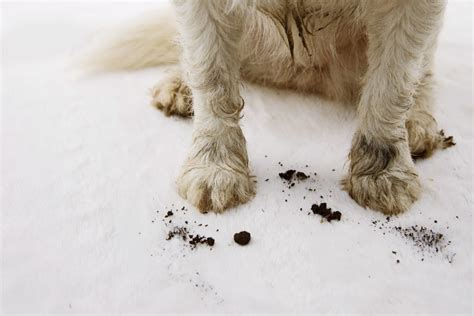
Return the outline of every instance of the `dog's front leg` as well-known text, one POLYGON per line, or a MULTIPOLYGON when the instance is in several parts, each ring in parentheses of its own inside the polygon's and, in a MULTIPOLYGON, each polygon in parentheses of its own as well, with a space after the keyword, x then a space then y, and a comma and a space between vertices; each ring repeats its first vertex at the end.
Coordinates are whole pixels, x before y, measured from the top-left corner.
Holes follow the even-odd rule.
POLYGON ((228 208, 248 201, 253 197, 255 186, 249 172, 245 138, 239 125, 240 114, 243 104, 239 91, 239 70, 240 66, 238 48, 241 35, 243 15, 239 8, 231 8, 226 1, 196 0, 175 0, 174 4, 178 15, 183 48, 183 65, 186 75, 186 80, 192 91, 195 115, 192 147, 178 180, 178 189, 181 196, 189 201, 203 212, 208 211, 220 212, 228 208))
POLYGON ((418 0, 416 1, 391 1, 383 2, 373 1, 367 16, 367 31, 369 43, 368 54, 369 65, 358 109, 360 125, 354 137, 350 155, 350 168, 348 177, 344 181, 345 187, 353 198, 361 205, 390 214, 398 213, 406 210, 420 195, 420 185, 410 153, 405 124, 408 112, 412 106, 417 83, 422 77, 422 59, 425 51, 439 29, 445 5, 442 0, 418 0))

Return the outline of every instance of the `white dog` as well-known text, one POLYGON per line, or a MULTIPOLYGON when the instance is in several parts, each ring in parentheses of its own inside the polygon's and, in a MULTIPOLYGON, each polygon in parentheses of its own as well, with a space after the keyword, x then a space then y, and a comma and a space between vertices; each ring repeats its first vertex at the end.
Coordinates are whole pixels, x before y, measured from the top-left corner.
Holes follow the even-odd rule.
POLYGON ((353 139, 348 176, 343 181, 343 186, 360 205, 391 214, 405 211, 420 196, 420 185, 412 157, 429 156, 436 149, 453 145, 452 137, 445 138, 432 115, 433 55, 445 8, 444 0, 191 0, 173 0, 176 17, 168 12, 150 23, 141 25, 114 45, 107 54, 95 60, 105 68, 137 68, 160 64, 181 63, 169 78, 153 89, 153 103, 168 115, 194 116, 193 144, 178 180, 179 193, 202 211, 221 211, 252 199, 256 191, 248 165, 245 138, 239 126, 240 113, 244 104, 239 92, 240 78, 271 86, 319 93, 332 99, 348 101, 358 104, 359 127, 353 139), (179 42, 174 41, 176 20, 179 28, 179 42))

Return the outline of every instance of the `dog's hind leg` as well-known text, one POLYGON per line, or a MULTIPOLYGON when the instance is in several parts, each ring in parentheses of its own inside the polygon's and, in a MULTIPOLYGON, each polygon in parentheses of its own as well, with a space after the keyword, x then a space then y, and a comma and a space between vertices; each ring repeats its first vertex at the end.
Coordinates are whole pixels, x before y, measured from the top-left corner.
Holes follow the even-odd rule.
POLYGON ((370 2, 371 6, 367 8, 368 60, 368 69, 358 109, 360 125, 354 137, 350 155, 350 168, 348 177, 343 182, 346 190, 360 205, 381 211, 388 214, 394 214, 407 210, 420 195, 421 188, 408 145, 408 133, 405 125, 409 112, 413 105, 417 84, 423 75, 423 56, 431 41, 439 31, 445 4, 442 0, 392 1, 380 3, 376 1, 370 2))
POLYGON ((413 106, 408 115, 406 123, 408 134, 408 139, 410 151, 413 158, 426 158, 432 155, 435 150, 449 147, 455 144, 452 136, 446 137, 443 131, 439 130, 438 125, 433 115, 433 75, 432 71, 433 65, 434 42, 432 46, 425 55, 424 64, 424 74, 417 87, 413 106))
POLYGON ((191 89, 187 86, 182 77, 182 71, 176 70, 169 74, 155 86, 151 90, 151 95, 152 97, 151 104, 163 112, 166 116, 170 116, 174 115, 186 118, 193 116, 193 110, 191 89))
POLYGON ((194 121, 193 141, 190 152, 178 179, 178 188, 180 195, 188 200, 202 211, 213 211, 220 212, 227 208, 246 202, 253 197, 255 185, 249 171, 245 139, 239 124, 240 114, 243 104, 239 90, 239 73, 240 65, 239 46, 244 16, 239 8, 232 8, 231 4, 235 1, 181 0, 174 1, 179 21, 183 54, 183 69, 186 74, 185 80, 189 86, 193 95, 194 121))

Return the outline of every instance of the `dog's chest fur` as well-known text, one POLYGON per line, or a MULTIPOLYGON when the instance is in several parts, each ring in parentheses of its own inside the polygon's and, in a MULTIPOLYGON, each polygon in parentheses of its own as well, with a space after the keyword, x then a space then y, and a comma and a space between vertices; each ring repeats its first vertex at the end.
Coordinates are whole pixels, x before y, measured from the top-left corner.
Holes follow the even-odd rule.
POLYGON ((256 76, 247 79, 275 85, 285 88, 294 88, 317 92, 330 97, 353 99, 357 96, 359 88, 358 78, 362 77, 366 69, 366 40, 363 21, 364 7, 359 1, 333 0, 324 0, 306 1, 302 0, 270 1, 262 0, 257 2, 256 7, 249 8, 249 16, 245 30, 242 53, 244 62, 243 76, 250 73, 245 71, 245 67, 252 67, 251 73, 256 76), (260 67, 262 71, 256 71, 260 67))

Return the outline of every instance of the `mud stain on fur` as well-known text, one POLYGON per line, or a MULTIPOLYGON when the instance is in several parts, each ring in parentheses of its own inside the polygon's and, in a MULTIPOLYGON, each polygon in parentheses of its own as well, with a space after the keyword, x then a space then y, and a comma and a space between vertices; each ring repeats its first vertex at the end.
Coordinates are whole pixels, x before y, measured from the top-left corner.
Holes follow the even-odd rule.
POLYGON ((379 143, 370 140, 364 135, 360 134, 354 138, 354 143, 352 147, 353 148, 349 155, 352 163, 350 169, 351 174, 357 176, 362 176, 374 174, 386 170, 392 163, 398 155, 397 147, 389 142, 379 143))

